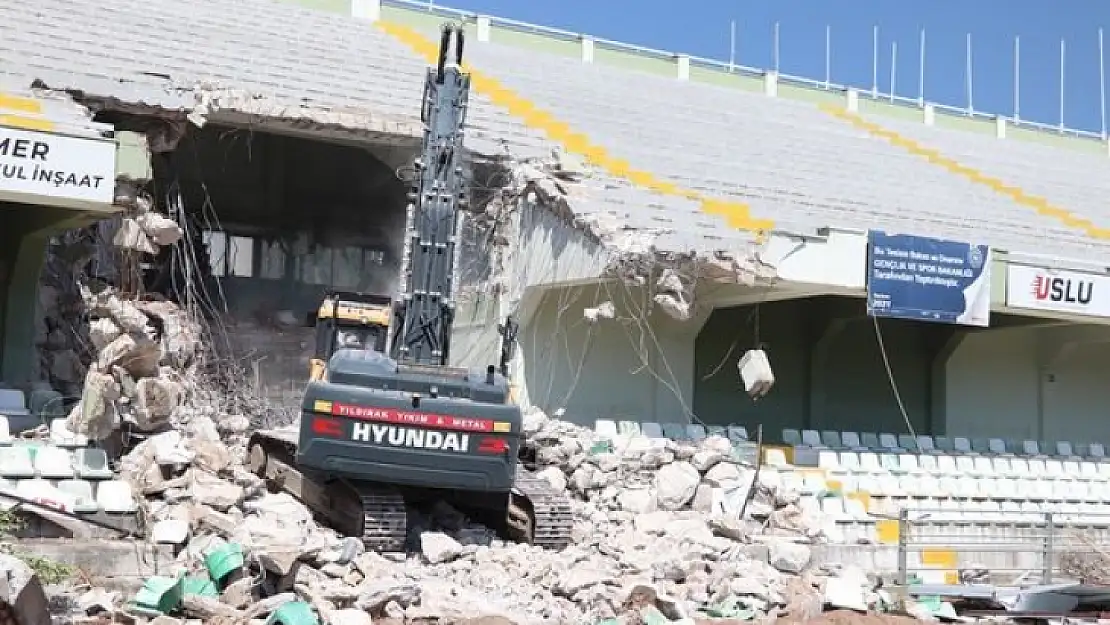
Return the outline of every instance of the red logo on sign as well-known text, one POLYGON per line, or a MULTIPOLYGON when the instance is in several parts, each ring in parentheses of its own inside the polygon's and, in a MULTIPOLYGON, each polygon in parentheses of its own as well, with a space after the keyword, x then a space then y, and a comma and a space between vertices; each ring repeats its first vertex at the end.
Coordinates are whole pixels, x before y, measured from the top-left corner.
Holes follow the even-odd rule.
POLYGON ((1094 283, 1089 280, 1084 280, 1047 276, 1043 274, 1037 274, 1032 283, 1032 293, 1036 300, 1043 301, 1047 300, 1051 301, 1086 305, 1092 301, 1094 283))
POLYGON ((387 408, 380 408, 352 405, 333 402, 331 414, 335 416, 386 423, 475 432, 492 432, 494 428, 494 421, 485 419, 479 419, 387 408))

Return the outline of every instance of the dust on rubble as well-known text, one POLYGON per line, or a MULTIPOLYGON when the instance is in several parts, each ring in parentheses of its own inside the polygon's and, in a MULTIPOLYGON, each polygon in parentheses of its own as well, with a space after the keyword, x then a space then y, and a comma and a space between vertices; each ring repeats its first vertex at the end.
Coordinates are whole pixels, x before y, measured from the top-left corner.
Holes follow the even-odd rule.
POLYGON ((572 498, 574 544, 559 552, 505 542, 446 503, 410 512, 410 554, 378 554, 318 523, 309 509, 287 494, 273 492, 244 466, 245 438, 256 415, 231 408, 205 374, 204 324, 168 301, 127 301, 110 289, 83 292, 96 352, 80 401, 68 417, 69 428, 99 441, 114 436, 123 425, 140 437, 117 466, 139 497, 145 531, 154 541, 179 545, 173 568, 160 575, 185 574, 209 581, 206 557, 221 550, 244 554, 242 564, 215 582, 212 596, 187 595, 160 617, 131 607, 132 594, 74 585, 66 617, 78 622, 223 622, 262 619, 294 601, 303 602, 321 621, 346 625, 373 623, 567 624, 665 622, 680 624, 781 619, 785 623, 817 618, 839 623, 850 617, 834 612, 819 616, 826 605, 862 610, 882 608, 889 600, 870 576, 855 568, 815 564, 812 546, 838 538, 836 524, 809 506, 773 472, 763 472, 757 484, 754 467, 735 457, 729 441, 715 436, 695 444, 628 436, 609 442, 589 430, 531 410, 525 415, 525 443, 535 451, 537 474, 572 498))
MULTIPOLYGON (((921 621, 907 616, 870 613, 864 614, 848 610, 834 610, 806 619, 798 619, 787 617, 779 618, 774 622, 778 625, 793 625, 803 623, 807 625, 920 625, 921 621)), ((728 621, 721 621, 718 625, 723 625, 728 621)))

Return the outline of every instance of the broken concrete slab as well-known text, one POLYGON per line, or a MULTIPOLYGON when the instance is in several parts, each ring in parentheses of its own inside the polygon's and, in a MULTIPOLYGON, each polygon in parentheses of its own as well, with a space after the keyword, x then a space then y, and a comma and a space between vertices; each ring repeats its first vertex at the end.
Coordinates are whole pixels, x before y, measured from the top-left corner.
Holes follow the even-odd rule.
POLYGON ((17 557, 6 554, 0 554, 0 577, 4 578, 6 596, 0 597, 5 602, 12 607, 18 622, 22 625, 49 625, 53 622, 49 609, 49 603, 39 579, 28 565, 17 557))

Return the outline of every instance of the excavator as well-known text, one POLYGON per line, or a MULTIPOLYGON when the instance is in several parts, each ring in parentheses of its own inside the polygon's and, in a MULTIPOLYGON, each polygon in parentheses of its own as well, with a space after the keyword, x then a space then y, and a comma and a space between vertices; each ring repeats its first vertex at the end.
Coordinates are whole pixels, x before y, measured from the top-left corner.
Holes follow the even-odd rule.
POLYGON ((310 361, 310 382, 324 379, 328 359, 338 348, 370 348, 380 352, 385 351, 392 312, 392 299, 387 296, 346 291, 331 290, 326 294, 315 316, 315 345, 314 354, 310 361))
POLYGON ((382 552, 408 550, 409 510, 433 509, 442 501, 498 532, 503 539, 559 550, 571 542, 572 521, 569 499, 527 469, 522 457, 522 412, 512 399, 504 365, 472 370, 448 366, 459 250, 457 244, 462 214, 470 195, 463 171, 463 140, 470 85, 469 75, 461 70, 464 38, 461 26, 443 26, 437 65, 427 70, 421 112, 425 130, 408 204, 404 251, 401 264, 401 294, 395 298, 339 292, 328 293, 317 314, 316 350, 297 425, 253 432, 248 443, 249 468, 275 489, 286 490, 345 536, 360 536, 367 549, 382 552))

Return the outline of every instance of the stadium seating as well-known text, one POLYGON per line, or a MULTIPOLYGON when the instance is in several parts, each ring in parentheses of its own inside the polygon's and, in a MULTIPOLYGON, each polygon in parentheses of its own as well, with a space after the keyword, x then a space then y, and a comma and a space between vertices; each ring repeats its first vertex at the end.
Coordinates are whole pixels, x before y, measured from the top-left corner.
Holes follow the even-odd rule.
MULTIPOLYGON (((835 520, 846 542, 877 541, 878 525, 884 519, 894 519, 905 509, 918 523, 956 525, 971 536, 982 536, 988 525, 992 534, 1044 522, 1050 512, 1054 521, 1099 528, 1110 528, 1110 464, 1101 443, 1045 442, 897 434, 783 429, 781 445, 765 444, 761 480, 786 485, 802 494, 801 507, 821 511, 835 520)), ((665 433, 663 437, 681 441, 695 441, 687 424, 640 423, 640 432, 665 433), (669 430, 679 436, 665 436, 669 430)), ((742 426, 714 426, 715 432, 723 431, 737 450, 749 451, 753 444, 742 426)), ((595 429, 600 436, 621 435, 605 420, 598 420, 595 429)))
POLYGON ((946 156, 987 175, 994 176, 1020 187, 1023 191, 1040 196, 1073 210, 1101 226, 1110 225, 1110 211, 1100 200, 1110 192, 1110 182, 1105 175, 1106 147, 1094 141, 1088 142, 1089 150, 1065 149, 1042 142, 1009 140, 1004 149, 998 149, 998 140, 992 133, 979 133, 939 126, 931 126, 899 119, 873 118, 882 126, 937 150, 946 156))
MULTIPOLYGON (((104 450, 90 447, 86 437, 76 435, 66 429, 64 419, 56 419, 50 423, 48 440, 25 440, 6 436, 0 444, 0 490, 46 506, 56 507, 80 514, 132 514, 136 509, 136 502, 129 484, 116 479, 104 450)), ((7 434, 9 425, 6 416, 0 415, 0 434, 7 434)))
MULTIPOLYGON (((685 188, 698 189, 750 203, 754 216, 773 216, 782 227, 803 229, 838 223, 965 240, 971 235, 1001 249, 1041 249, 1050 240, 1054 251, 1069 256, 1091 256, 1091 241, 1082 234, 983 184, 933 165, 919 155, 877 139, 807 102, 766 96, 739 88, 732 89, 601 64, 584 64, 579 59, 528 51, 526 63, 521 63, 521 49, 494 41, 469 47, 470 64, 491 76, 532 106, 551 113, 568 127, 638 168, 661 175, 685 188), (845 170, 866 171, 868 176, 842 177, 845 170), (978 208, 973 216, 960 208, 970 202, 978 208)), ((990 159, 997 149, 981 149, 990 159)), ((1094 243, 1098 253, 1106 253, 1101 244, 1094 243)))

